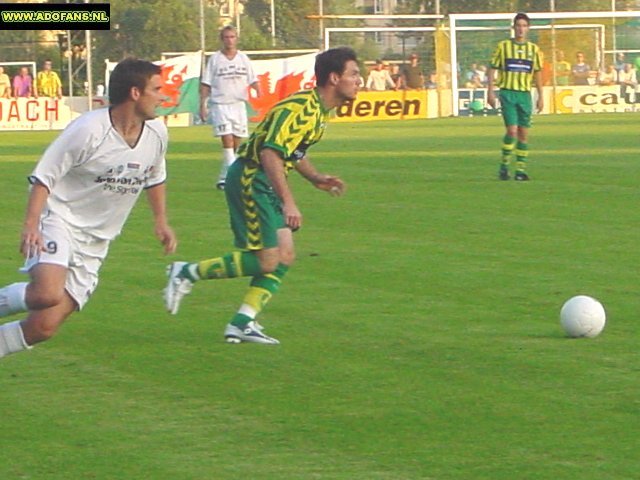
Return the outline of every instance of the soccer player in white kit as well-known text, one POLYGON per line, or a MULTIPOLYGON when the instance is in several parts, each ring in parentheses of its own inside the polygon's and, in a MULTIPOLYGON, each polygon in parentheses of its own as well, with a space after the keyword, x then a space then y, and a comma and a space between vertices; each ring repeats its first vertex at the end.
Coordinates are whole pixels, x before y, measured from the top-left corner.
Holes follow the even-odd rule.
POLYGON ((219 34, 223 45, 221 50, 213 54, 208 60, 205 71, 202 77, 200 93, 201 101, 201 117, 203 121, 207 121, 207 103, 211 105, 211 113, 214 135, 221 138, 223 153, 223 158, 220 172, 216 185, 217 189, 224 189, 225 181, 228 168, 235 161, 235 153, 243 138, 248 137, 248 124, 246 108, 250 86, 260 96, 259 84, 248 57, 237 49, 238 38, 236 29, 232 26, 225 26, 219 34))
POLYGON ((59 137, 48 147, 29 178, 31 186, 21 239, 20 252, 27 258, 23 270, 30 274, 30 282, 14 283, 0 289, 0 317, 27 311, 27 318, 0 325, 0 357, 31 348, 34 344, 50 339, 69 315, 83 307, 97 286, 99 269, 107 254, 110 242, 118 235, 141 192, 146 191, 155 222, 155 234, 164 246, 165 253, 173 253, 177 245, 176 237, 167 220, 165 182, 166 178, 165 157, 168 141, 167 129, 162 121, 157 119, 155 111, 163 99, 160 67, 142 60, 128 59, 117 64, 110 78, 109 92, 111 107, 85 113, 66 127, 59 137))

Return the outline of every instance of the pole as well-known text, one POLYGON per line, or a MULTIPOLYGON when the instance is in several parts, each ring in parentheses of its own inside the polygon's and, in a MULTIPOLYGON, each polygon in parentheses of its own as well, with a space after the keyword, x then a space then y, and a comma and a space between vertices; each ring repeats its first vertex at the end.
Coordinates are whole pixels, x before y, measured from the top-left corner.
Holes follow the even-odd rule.
POLYGON ((200 0, 199 5, 199 17, 200 39, 201 61, 201 72, 203 72, 205 67, 205 62, 206 40, 205 25, 204 4, 204 0, 200 0))
POLYGON ((85 30, 86 54, 86 61, 87 81, 88 93, 87 91, 88 101, 88 109, 90 112, 93 108, 93 89, 92 66, 92 41, 91 30, 85 30))
POLYGON ((69 90, 69 97, 73 97, 73 63, 72 59, 71 36, 71 31, 67 29, 66 33, 67 37, 67 51, 65 52, 67 59, 68 78, 69 90))
MULTIPOLYGON (((550 102, 551 109, 551 113, 557 113, 556 104, 555 104, 557 84, 556 69, 557 56, 556 47, 556 42, 555 21, 553 18, 551 21, 551 46, 552 54, 551 58, 552 68, 552 102, 550 102)), ((550 10, 553 14, 555 11, 555 0, 550 0, 550 10)))
POLYGON ((323 7, 323 0, 318 0, 318 9, 320 18, 319 21, 319 35, 321 48, 323 48, 325 42, 324 41, 324 19, 322 18, 324 14, 323 7))
MULTIPOLYGON (((616 33, 616 18, 617 17, 613 16, 612 21, 612 46, 614 51, 614 55, 613 59, 615 63, 616 57, 617 44, 616 33)), ((611 10, 615 15, 616 9, 616 4, 615 0, 611 0, 611 10)))
POLYGON ((271 32, 272 42, 271 40, 272 47, 275 47, 276 43, 275 21, 275 0, 270 0, 270 4, 271 24, 271 32))

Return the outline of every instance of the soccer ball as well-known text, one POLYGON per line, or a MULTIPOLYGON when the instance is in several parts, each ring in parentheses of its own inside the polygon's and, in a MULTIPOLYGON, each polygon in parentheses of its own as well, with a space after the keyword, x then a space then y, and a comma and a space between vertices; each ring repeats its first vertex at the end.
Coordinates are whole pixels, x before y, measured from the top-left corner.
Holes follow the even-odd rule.
POLYGON ((605 326, 606 318, 605 310, 600 302, 591 297, 583 295, 579 295, 573 297, 565 302, 560 313, 561 325, 568 336, 576 338, 581 337, 593 338, 600 334, 605 326))

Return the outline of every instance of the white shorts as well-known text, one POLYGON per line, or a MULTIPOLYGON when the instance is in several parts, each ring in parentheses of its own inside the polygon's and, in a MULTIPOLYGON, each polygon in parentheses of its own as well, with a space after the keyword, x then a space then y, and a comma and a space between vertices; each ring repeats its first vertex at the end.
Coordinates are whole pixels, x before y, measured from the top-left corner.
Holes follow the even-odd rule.
POLYGON ((20 270, 25 273, 38 264, 53 264, 60 265, 68 269, 65 289, 78 305, 78 310, 82 309, 98 285, 98 272, 108 252, 110 241, 88 235, 70 226, 59 217, 49 212, 41 220, 41 230, 43 237, 46 251, 26 260, 24 267, 20 270))
POLYGON ((242 138, 248 137, 248 125, 246 105, 245 102, 238 102, 231 104, 211 104, 211 114, 214 136, 233 135, 242 138))

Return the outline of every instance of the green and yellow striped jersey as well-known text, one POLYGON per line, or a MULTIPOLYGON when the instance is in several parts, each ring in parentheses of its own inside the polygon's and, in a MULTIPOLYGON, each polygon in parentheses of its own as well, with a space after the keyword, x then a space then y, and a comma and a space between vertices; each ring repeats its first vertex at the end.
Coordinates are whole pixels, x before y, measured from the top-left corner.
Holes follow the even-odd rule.
POLYGON ((503 89, 519 91, 530 91, 532 87, 532 79, 534 72, 540 71, 542 67, 542 56, 539 47, 532 42, 518 43, 513 38, 499 42, 490 64, 492 68, 498 71, 497 86, 503 89))
POLYGON ((320 140, 324 132, 330 111, 324 108, 316 89, 298 92, 284 99, 274 106, 263 120, 256 128, 248 140, 239 147, 237 154, 238 159, 256 167, 260 165, 260 151, 264 148, 270 148, 280 153, 284 161, 287 174, 293 168, 295 163, 304 157, 308 148, 320 140))

